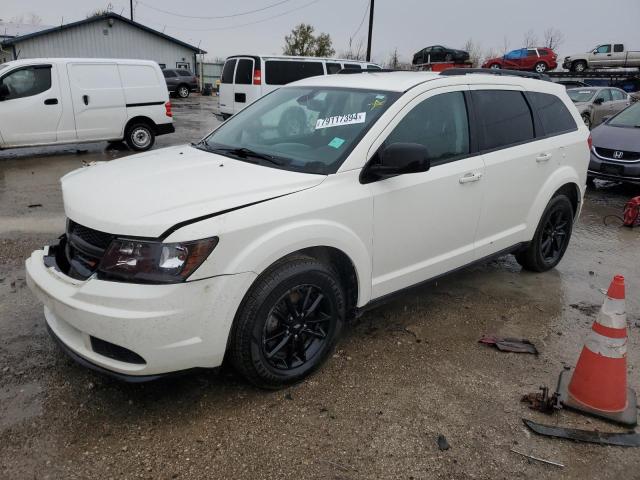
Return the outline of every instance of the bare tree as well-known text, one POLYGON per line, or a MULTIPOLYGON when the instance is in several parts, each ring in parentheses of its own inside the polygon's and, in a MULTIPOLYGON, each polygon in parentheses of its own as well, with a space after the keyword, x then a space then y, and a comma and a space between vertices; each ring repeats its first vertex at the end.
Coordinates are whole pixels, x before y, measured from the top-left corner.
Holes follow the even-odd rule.
POLYGON ((504 55, 509 51, 510 45, 509 39, 505 36, 503 38, 502 50, 502 54, 504 55))
POLYGON ((563 32, 555 28, 551 27, 546 29, 544 33, 544 46, 552 50, 557 51, 560 46, 564 43, 565 38, 563 32))
POLYGON ((482 64, 488 60, 502 55, 498 54, 494 48, 490 48, 483 52, 481 59, 479 60, 480 64, 482 64))
POLYGON ((400 60, 397 47, 396 47, 392 53, 390 55, 386 65, 387 68, 396 70, 399 69, 400 65, 400 60))
POLYGON ((538 40, 537 36, 533 30, 531 29, 530 29, 524 34, 523 39, 523 43, 526 48, 533 47, 537 46, 538 42, 538 40))
POLYGON ((353 38, 349 39, 348 49, 341 53, 341 57, 345 59, 356 60, 362 60, 362 61, 366 59, 366 52, 364 48, 364 40, 360 39, 356 45, 353 44, 353 38))
POLYGON ((475 43, 473 39, 469 38, 464 45, 463 50, 469 52, 469 59, 473 67, 477 67, 480 65, 481 57, 482 57, 481 46, 479 43, 475 43))

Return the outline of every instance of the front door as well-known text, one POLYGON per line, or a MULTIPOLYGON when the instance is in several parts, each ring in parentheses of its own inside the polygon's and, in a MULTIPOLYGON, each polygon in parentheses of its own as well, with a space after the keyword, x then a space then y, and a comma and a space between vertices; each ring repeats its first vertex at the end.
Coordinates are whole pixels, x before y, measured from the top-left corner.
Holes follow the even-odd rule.
POLYGON ((34 65, 14 69, 0 78, 0 88, 5 91, 4 97, 0 97, 0 130, 5 146, 15 146, 54 143, 57 141, 57 130, 62 114, 62 107, 59 82, 55 69, 52 65, 34 65))
POLYGON ((430 171, 421 173, 407 174, 385 179, 369 184, 374 201, 372 296, 378 297, 418 283, 471 262, 474 255, 474 237, 482 204, 481 183, 484 167, 480 155, 471 154, 465 94, 458 86, 428 91, 411 101, 378 138, 369 152, 374 162, 377 150, 396 142, 420 143, 426 147, 431 163, 430 171))
POLYGON ((108 140, 122 137, 127 115, 124 95, 117 64, 93 63, 73 63, 67 65, 78 140, 108 140))
POLYGON ((611 57, 611 44, 604 44, 604 45, 597 46, 589 56, 589 67, 604 67, 608 65, 610 61, 611 57))

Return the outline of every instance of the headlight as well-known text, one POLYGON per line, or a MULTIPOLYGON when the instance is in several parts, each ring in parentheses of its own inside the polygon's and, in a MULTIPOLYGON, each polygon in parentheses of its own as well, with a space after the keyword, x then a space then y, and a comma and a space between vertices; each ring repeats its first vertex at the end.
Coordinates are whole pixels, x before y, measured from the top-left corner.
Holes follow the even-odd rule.
POLYGON ((176 283, 184 281, 201 265, 218 243, 218 236, 206 239, 188 242, 172 243, 166 243, 128 239, 116 239, 111 242, 102 259, 98 268, 98 279, 118 280, 136 283, 176 283))

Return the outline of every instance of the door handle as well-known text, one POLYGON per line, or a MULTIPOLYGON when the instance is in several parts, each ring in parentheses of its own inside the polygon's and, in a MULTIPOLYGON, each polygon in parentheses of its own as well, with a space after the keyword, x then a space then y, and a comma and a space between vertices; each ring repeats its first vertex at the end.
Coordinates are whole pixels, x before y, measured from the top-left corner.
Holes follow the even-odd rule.
POLYGON ((45 105, 57 105, 58 103, 58 99, 56 98, 49 98, 51 99, 46 99, 44 102, 45 105))
POLYGON ((542 153, 536 157, 536 162, 541 163, 549 161, 552 157, 552 154, 548 153, 542 153))
POLYGON ((476 182, 480 180, 482 176, 482 172, 470 172, 459 178, 459 183, 462 184, 474 182, 476 182))
POLYGON ((83 95, 83 101, 85 105, 88 105, 89 103, 89 96, 87 95, 83 95))

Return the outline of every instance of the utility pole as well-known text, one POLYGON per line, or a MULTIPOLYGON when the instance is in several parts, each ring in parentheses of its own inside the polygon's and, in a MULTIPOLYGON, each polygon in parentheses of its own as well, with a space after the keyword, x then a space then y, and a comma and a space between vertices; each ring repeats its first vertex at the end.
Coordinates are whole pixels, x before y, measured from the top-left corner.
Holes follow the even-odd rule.
POLYGON ((130 18, 132 22, 134 20, 133 7, 133 0, 130 0, 130 18))
POLYGON ((372 35, 373 26, 374 10, 374 0, 370 0, 370 15, 369 22, 368 37, 367 50, 366 59, 367 61, 371 61, 371 57, 372 35))

